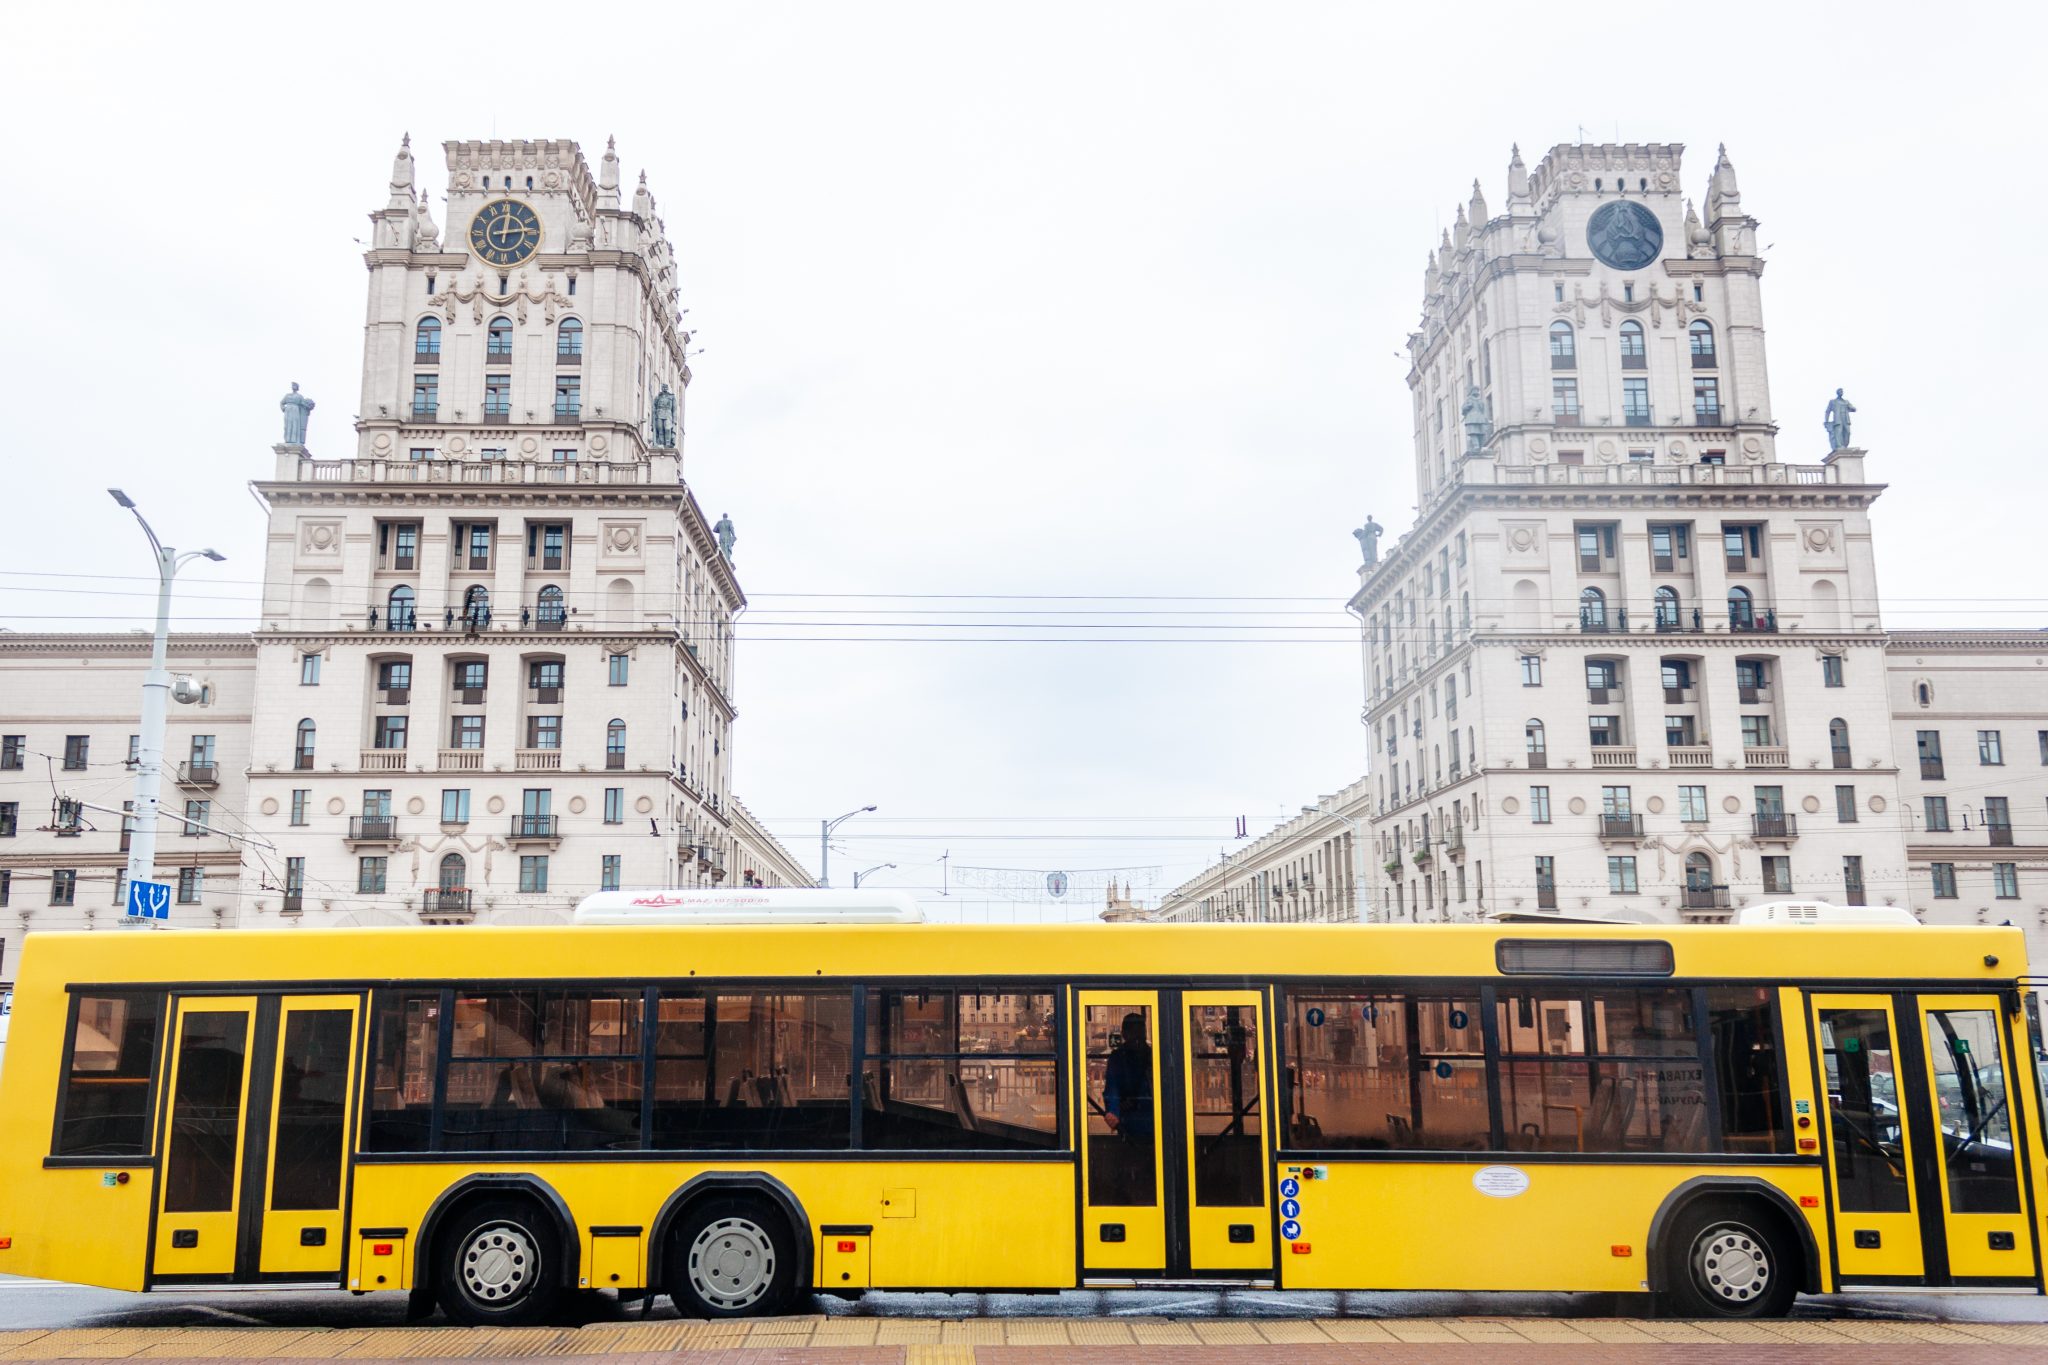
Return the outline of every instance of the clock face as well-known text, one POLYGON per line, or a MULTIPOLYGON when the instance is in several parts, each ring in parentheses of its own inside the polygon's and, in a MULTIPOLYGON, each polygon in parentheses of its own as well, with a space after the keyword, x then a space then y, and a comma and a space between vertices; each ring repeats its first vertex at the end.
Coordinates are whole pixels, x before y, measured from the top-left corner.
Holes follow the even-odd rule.
POLYGON ((1646 206, 1630 200, 1606 203, 1594 212, 1588 223, 1588 242, 1593 255, 1602 262, 1617 269, 1638 270, 1659 258, 1663 239, 1662 229, 1655 216, 1646 206))
POLYGON ((488 264, 503 267, 517 265, 527 260, 537 251, 541 238, 541 230, 536 213, 526 204, 511 199, 501 199, 486 204, 475 215, 469 233, 469 243, 473 251, 488 264))

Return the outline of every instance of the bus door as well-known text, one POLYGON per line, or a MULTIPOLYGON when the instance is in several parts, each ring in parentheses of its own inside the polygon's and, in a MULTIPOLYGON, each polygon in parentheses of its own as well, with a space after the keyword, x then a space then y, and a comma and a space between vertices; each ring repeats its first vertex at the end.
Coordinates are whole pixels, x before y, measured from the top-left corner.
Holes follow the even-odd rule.
POLYGON ((185 996, 178 999, 165 1120, 165 1160, 151 1277, 158 1284, 196 1278, 229 1281, 335 1279, 342 1273, 345 1166, 360 1015, 358 996, 185 996))
POLYGON ((1082 1202, 1083 1272, 1087 1276, 1270 1276, 1274 1269, 1262 995, 1255 991, 1160 991, 1080 991, 1084 1130, 1082 1202))
POLYGON ((2036 1260, 2013 1135, 2010 1048, 1995 995, 1902 995, 1814 995, 1812 1003, 1826 1095, 1826 1134, 1837 1268, 1843 1283, 1955 1285, 2033 1282, 2036 1260))

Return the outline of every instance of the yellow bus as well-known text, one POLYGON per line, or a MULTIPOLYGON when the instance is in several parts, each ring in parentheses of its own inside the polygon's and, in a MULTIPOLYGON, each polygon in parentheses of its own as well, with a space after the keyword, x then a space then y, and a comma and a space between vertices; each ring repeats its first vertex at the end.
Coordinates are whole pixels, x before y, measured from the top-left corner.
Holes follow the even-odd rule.
POLYGON ((410 1294, 410 1308, 476 1324, 548 1321, 579 1291, 668 1296, 691 1318, 785 1311, 803 1294, 1169 1286, 1652 1293, 1688 1314, 1778 1315, 1800 1294, 1867 1286, 2041 1290, 2042 1111, 2019 931, 1911 925, 975 926, 925 924, 885 894, 746 892, 707 898, 655 893, 562 927, 34 934, 21 958, 0 1107, 0 1271, 131 1290, 262 1284, 410 1294))

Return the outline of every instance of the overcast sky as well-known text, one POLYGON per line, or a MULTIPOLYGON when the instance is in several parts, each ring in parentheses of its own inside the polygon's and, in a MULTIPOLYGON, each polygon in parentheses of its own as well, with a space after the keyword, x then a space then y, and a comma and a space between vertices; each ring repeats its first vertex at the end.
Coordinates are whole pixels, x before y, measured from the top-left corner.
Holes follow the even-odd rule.
MULTIPOLYGON (((835 872, 894 862, 870 884, 937 888, 940 868, 1124 869, 1154 899, 1227 848, 1238 814, 1257 832, 1364 771, 1357 645, 1341 603, 1356 586, 1353 529, 1370 512, 1398 535, 1414 508, 1403 343, 1419 312, 1424 258, 1477 177, 1498 209, 1511 142, 1533 163, 1560 140, 1682 141, 1686 192, 1702 201, 1717 142, 1726 142, 1769 263, 1763 292, 1781 458, 1818 461, 1824 399, 1845 386, 1874 475, 1893 487, 1874 514, 1890 624, 2040 625, 2042 312, 2043 84, 2014 47, 2022 6, 1606 6, 689 4, 525 7, 507 2, 466 17, 408 6, 38 6, 12 16, 0 108, 17 142, 0 224, 12 517, 0 554, 0 619, 17 629, 118 629, 147 620, 146 584, 29 574, 148 575, 147 547, 101 490, 125 486, 168 539, 230 556, 181 580, 181 625, 236 630, 252 619, 263 519, 243 485, 268 473, 288 382, 312 395, 315 453, 345 454, 359 379, 366 214, 383 206, 392 152, 408 130, 445 230, 443 140, 574 137, 594 161, 613 133, 629 177, 644 167, 675 244, 701 355, 687 399, 686 476, 708 514, 731 513, 749 609, 739 654, 735 792, 814 864, 818 818, 874 802, 882 811, 843 827, 835 872)), ((1008 919, 1092 910, 966 890, 947 911, 1008 919)))

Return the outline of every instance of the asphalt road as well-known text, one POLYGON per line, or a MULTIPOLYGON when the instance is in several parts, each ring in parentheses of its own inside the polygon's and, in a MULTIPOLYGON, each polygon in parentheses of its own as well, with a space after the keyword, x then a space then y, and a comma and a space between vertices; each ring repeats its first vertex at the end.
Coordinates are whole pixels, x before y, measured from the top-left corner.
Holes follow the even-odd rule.
MULTIPOLYGON (((964 1295, 875 1293, 851 1303, 824 1296, 798 1310, 836 1317, 943 1319, 1016 1317, 1115 1320, 1121 1318, 1217 1319, 1466 1318, 1592 1319, 1641 1315, 1643 1305, 1607 1295, 1511 1294, 1281 1293, 1245 1290, 1215 1293, 1070 1291, 1054 1295, 964 1295)), ((399 1294, 352 1296, 339 1292, 135 1294, 0 1276, 0 1330, 129 1327, 384 1327, 404 1325, 405 1299, 399 1294)), ((1795 1316, 1817 1320, 2048 1323, 2048 1298, 2029 1295, 1837 1295, 1800 1300, 1795 1316)), ((637 1321, 640 1309, 595 1294, 582 1305, 586 1322, 637 1321)), ((653 1311, 657 1320, 674 1318, 665 1299, 653 1311)))

